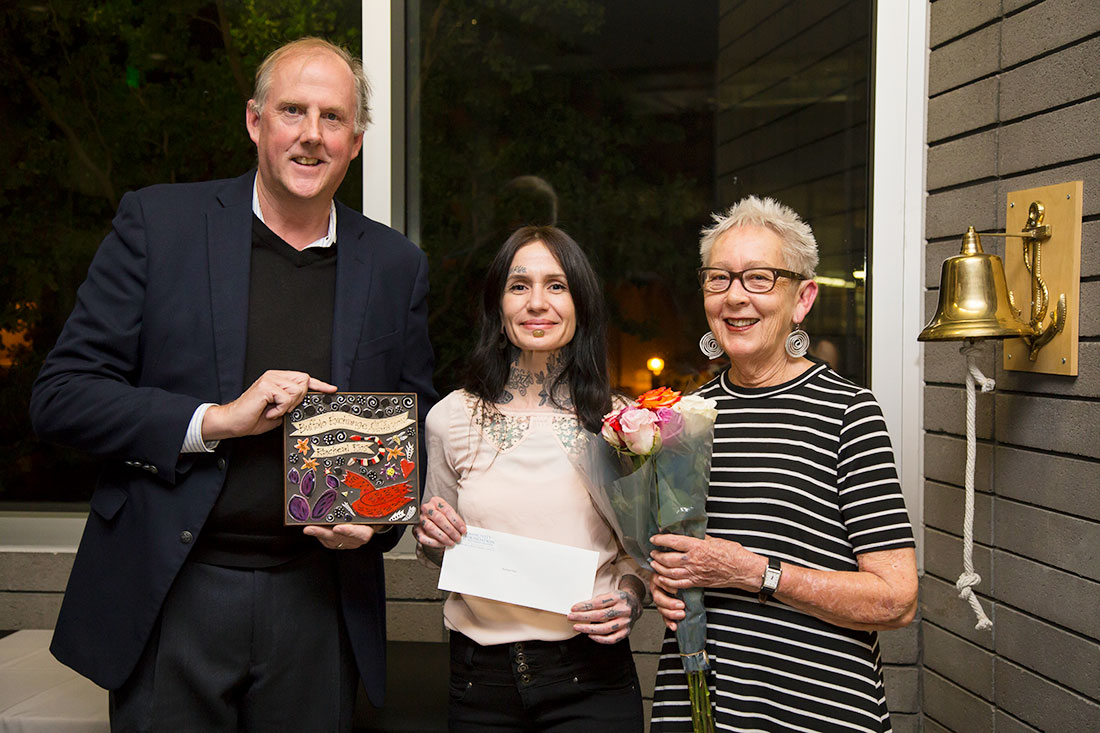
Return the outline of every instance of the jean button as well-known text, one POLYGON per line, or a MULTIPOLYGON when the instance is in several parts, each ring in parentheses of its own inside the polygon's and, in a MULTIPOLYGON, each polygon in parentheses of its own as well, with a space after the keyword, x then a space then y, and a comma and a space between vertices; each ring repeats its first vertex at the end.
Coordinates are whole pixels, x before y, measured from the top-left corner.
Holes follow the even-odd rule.
POLYGON ((519 642, 514 644, 514 648, 516 652, 521 652, 524 650, 524 646, 523 642, 519 642))
POLYGON ((521 652, 515 655, 515 663, 522 664, 526 662, 526 655, 521 652))
POLYGON ((524 673, 528 671, 529 667, 527 664, 522 664, 522 663, 518 665, 517 670, 522 673, 524 673))
POLYGON ((525 684, 530 684, 532 680, 532 678, 530 674, 522 674, 521 677, 521 681, 525 684))

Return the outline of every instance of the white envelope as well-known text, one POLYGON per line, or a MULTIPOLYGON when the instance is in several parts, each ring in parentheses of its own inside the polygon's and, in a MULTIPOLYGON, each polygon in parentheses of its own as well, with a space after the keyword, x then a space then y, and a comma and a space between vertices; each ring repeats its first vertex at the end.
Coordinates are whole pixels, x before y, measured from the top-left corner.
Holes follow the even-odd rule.
POLYGON ((459 544, 445 551, 437 588, 567 615, 574 604, 592 597, 599 554, 593 551, 467 525, 467 533, 459 544))

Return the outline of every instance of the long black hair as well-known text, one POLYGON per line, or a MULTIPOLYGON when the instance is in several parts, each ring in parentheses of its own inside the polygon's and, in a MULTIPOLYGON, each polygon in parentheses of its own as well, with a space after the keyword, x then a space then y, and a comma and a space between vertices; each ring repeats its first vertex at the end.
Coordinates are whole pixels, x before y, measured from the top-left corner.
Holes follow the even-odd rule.
POLYGON ((556 396, 561 385, 567 385, 574 410, 582 425, 591 432, 600 431, 603 415, 612 409, 607 362, 606 320, 603 296, 595 273, 582 249, 567 233, 553 226, 525 226, 515 231, 503 244, 486 273, 481 308, 479 337, 469 359, 463 387, 478 398, 482 410, 493 411, 503 396, 513 361, 518 357, 518 350, 503 333, 501 302, 512 261, 520 248, 535 242, 542 242, 553 255, 564 272, 575 310, 576 326, 573 339, 560 350, 560 369, 548 389, 551 402, 561 408, 556 396))

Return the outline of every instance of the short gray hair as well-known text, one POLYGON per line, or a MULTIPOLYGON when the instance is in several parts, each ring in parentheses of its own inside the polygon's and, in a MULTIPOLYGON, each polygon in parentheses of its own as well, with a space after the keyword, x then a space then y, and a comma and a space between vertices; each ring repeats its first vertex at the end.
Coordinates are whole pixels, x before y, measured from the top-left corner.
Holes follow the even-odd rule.
POLYGON ((361 61, 344 48, 319 37, 304 37, 283 45, 268 55, 257 69, 253 95, 249 106, 258 115, 262 113, 270 87, 274 69, 280 60, 297 52, 331 52, 346 63, 353 76, 356 90, 355 134, 362 134, 371 123, 370 104, 371 88, 361 61))
POLYGON ((809 278, 813 278, 819 259, 816 241, 811 229, 794 210, 769 197, 759 198, 750 195, 736 203, 723 213, 712 214, 715 224, 701 230, 700 253, 703 266, 707 265, 712 248, 719 238, 734 227, 743 226, 754 226, 768 228, 781 238, 787 267, 809 278))

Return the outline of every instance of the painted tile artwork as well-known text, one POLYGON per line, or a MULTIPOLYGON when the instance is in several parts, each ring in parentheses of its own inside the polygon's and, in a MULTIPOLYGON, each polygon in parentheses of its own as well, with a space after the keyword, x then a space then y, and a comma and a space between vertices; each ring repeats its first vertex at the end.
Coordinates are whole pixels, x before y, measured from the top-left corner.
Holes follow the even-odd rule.
POLYGON ((333 394, 309 393, 300 405, 284 419, 285 467, 285 525, 358 523, 381 524, 413 524, 417 513, 419 474, 416 395, 411 393, 359 393, 341 392, 333 394))

